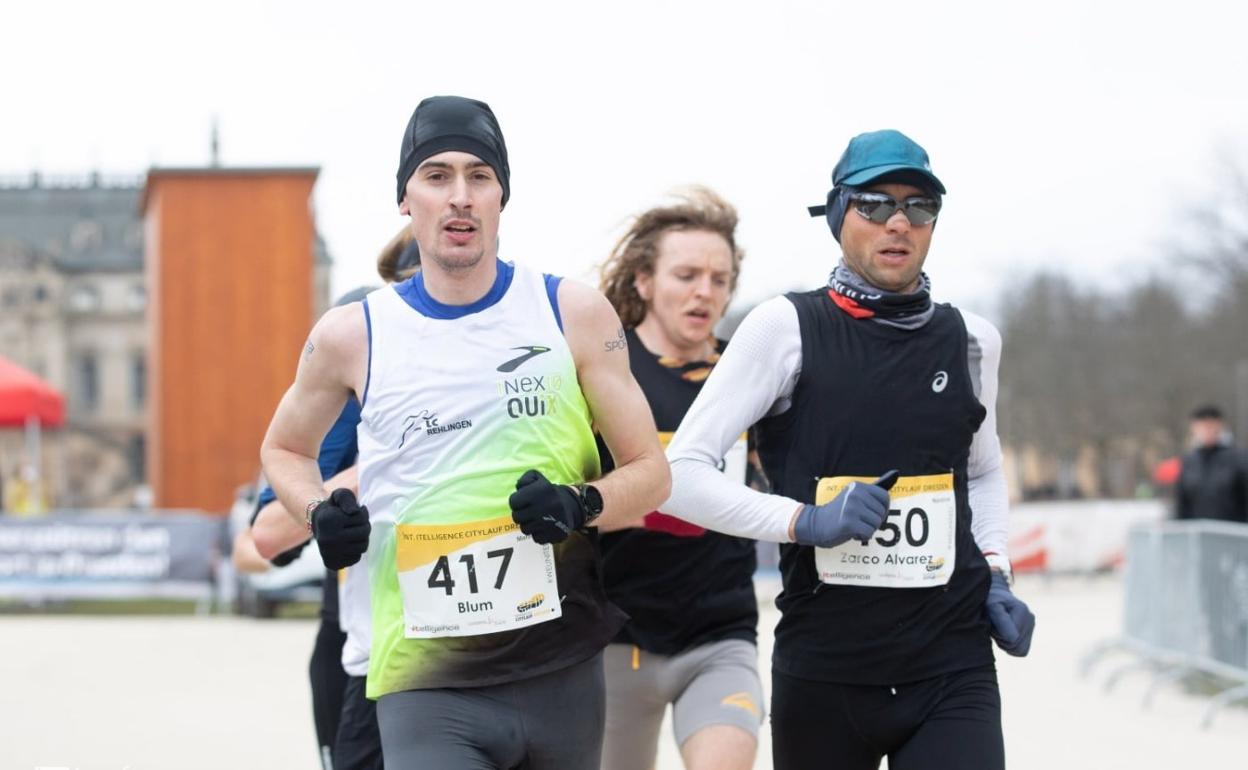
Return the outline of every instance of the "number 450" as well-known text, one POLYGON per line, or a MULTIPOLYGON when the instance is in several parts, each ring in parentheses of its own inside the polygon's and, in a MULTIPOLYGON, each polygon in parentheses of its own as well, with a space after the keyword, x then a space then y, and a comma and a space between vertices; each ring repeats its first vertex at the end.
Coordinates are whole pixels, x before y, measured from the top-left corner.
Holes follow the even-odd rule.
MULTIPOLYGON (((929 523, 927 514, 923 509, 916 507, 910 509, 905 516, 904 531, 907 543, 913 547, 919 547, 927 542, 929 535, 929 523), (919 533, 915 534, 916 524, 919 533)), ((889 540, 882 537, 875 537, 876 542, 883 547, 891 547, 896 545, 900 542, 902 535, 902 528, 890 520, 896 516, 900 516, 902 511, 895 509, 890 509, 883 524, 879 528, 890 535, 889 540)))
MULTIPOLYGON (((456 581, 452 578, 449 557, 444 555, 438 558, 428 579, 427 583, 430 589, 443 588, 448 596, 452 594, 456 581)), ((487 557, 491 559, 502 559, 494 585, 495 590, 502 588, 514 550, 511 546, 503 549, 487 552, 487 557)), ((478 593, 478 586, 475 559, 472 554, 462 554, 457 561, 465 565, 470 593, 478 593)))

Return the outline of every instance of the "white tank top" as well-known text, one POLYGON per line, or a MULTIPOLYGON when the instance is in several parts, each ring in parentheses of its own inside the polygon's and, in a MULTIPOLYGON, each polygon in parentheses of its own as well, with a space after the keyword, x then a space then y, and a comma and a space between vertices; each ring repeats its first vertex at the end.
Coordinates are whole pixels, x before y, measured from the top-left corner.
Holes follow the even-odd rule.
MULTIPOLYGON (((370 336, 369 370, 358 431, 361 501, 368 507, 373 530, 367 555, 368 579, 348 574, 341 614, 355 649, 365 637, 370 641, 369 697, 412 687, 471 686, 481 677, 500 678, 540 662, 517 659, 500 640, 498 649, 474 634, 502 634, 536 622, 557 597, 551 596, 537 611, 519 610, 514 596, 500 602, 493 572, 502 562, 479 559, 480 586, 472 576, 472 595, 463 594, 470 583, 453 555, 439 573, 437 538, 481 530, 483 537, 511 514, 506 500, 522 472, 535 467, 555 483, 574 483, 598 477, 599 467, 587 406, 577 381, 575 364, 560 328, 552 288, 540 272, 499 262, 499 279, 484 299, 463 308, 441 305, 429 297, 418 280, 376 290, 365 300, 370 336), (450 596, 453 576, 456 596, 451 605, 475 610, 494 598, 492 613, 447 630, 459 618, 436 614, 427 622, 416 617, 429 603, 450 596), (372 622, 360 612, 371 605, 372 622), (425 541, 413 546, 412 534, 425 541)), ((524 575, 518 548, 512 577, 524 575)))

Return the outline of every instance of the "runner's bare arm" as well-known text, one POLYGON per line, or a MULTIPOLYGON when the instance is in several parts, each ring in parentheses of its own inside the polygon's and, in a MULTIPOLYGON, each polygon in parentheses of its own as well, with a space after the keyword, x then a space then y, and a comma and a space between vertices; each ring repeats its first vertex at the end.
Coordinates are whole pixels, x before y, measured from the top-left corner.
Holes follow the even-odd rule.
MULTIPOLYGON (((288 512, 279 499, 270 502, 261 508, 251 528, 251 534, 255 549, 264 559, 270 560, 280 554, 305 542, 311 537, 303 518, 304 511, 288 512)), ((348 488, 358 493, 358 473, 356 465, 342 471, 324 482, 322 496, 327 497, 334 489, 348 488)))
POLYGON ((294 382, 278 405, 261 447, 261 460, 267 478, 286 511, 298 522, 303 523, 308 502, 326 497, 317 461, 320 444, 351 394, 362 392, 368 366, 368 336, 362 303, 354 303, 329 310, 314 327, 302 353, 294 382))
POLYGON ((604 508, 598 524, 615 528, 639 525, 646 514, 658 508, 670 491, 670 473, 657 433, 648 402, 632 375, 622 326, 614 309, 602 294, 590 287, 565 279, 560 284, 558 299, 566 336, 576 363, 577 375, 595 424, 615 460, 616 468, 593 485, 602 493, 604 508))
POLYGON ((238 532, 234 539, 231 554, 232 563, 237 571, 247 574, 258 574, 268 571, 272 566, 267 558, 258 553, 250 528, 238 532))

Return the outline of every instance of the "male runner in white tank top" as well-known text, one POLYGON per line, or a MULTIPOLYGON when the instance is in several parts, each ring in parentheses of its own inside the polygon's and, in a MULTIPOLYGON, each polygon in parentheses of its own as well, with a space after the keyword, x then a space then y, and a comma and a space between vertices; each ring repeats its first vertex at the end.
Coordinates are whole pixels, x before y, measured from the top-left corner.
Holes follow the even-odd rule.
POLYGON ((311 333, 293 385, 280 403, 261 450, 266 473, 287 510, 305 512, 313 532, 335 533, 332 558, 348 564, 366 550, 374 619, 367 692, 376 699, 387 768, 597 768, 601 749, 603 706, 601 651, 623 620, 602 594, 592 522, 637 522, 667 496, 671 479, 645 399, 630 372, 623 329, 611 305, 595 290, 498 260, 498 222, 509 193, 509 171, 501 131, 487 104, 457 97, 433 97, 416 108, 404 137, 398 177, 399 213, 410 215, 424 270, 410 281, 374 292, 364 303, 327 312, 311 333), (364 507, 345 489, 325 500, 314 459, 321 437, 352 393, 361 401, 360 476, 364 507), (616 458, 616 470, 599 479, 591 420, 616 458))

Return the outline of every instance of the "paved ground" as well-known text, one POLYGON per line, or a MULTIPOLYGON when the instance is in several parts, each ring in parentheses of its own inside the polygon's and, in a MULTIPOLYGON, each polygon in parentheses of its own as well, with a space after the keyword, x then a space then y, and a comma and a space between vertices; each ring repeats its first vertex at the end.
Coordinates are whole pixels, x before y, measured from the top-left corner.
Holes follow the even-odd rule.
MULTIPOLYGON (((218 617, 149 618, 0 616, 0 770, 30 770, 38 767, 86 770, 316 769, 305 668, 315 627, 311 621, 263 621, 218 617)), ((1147 712, 1139 704, 1150 679, 1144 674, 1127 675, 1113 692, 1105 693, 1104 677, 1130 659, 1124 656, 1106 658, 1086 681, 1077 677, 1077 662, 1092 644, 1113 634, 1119 621, 1121 586, 1117 578, 1021 579, 1018 590, 1036 610, 1040 622, 1030 658, 1000 660, 1010 770, 1136 770, 1247 767, 1248 763, 1248 709, 1224 710, 1208 732, 1198 727, 1205 701, 1165 687, 1147 712)), ((681 767, 667 731, 660 752, 660 770, 681 767)), ((769 768, 769 746, 765 735, 757 768, 769 768)), ((766 610, 761 623, 767 631, 775 624, 775 610, 766 610)), ((769 585, 760 589, 768 598, 774 594, 769 585)))

